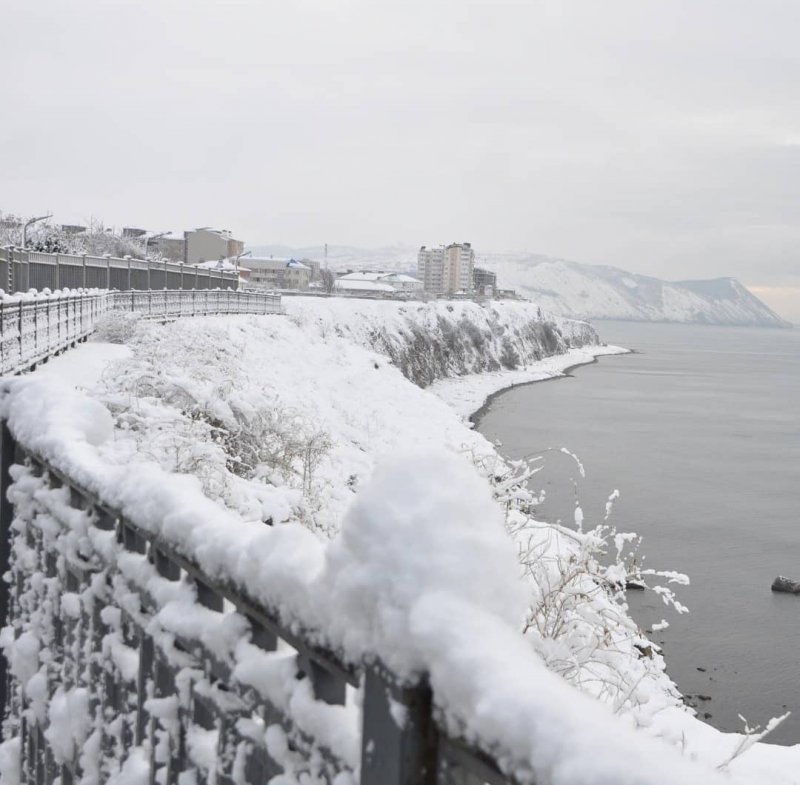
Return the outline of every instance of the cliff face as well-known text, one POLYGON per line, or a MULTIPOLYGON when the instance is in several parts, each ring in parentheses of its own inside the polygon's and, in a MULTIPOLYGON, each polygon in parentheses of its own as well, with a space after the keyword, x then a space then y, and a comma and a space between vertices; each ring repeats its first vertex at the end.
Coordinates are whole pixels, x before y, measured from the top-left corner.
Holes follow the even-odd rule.
POLYGON ((670 282, 632 273, 613 267, 586 265, 538 256, 514 256, 490 255, 487 265, 496 271, 503 286, 516 288, 520 294, 533 300, 552 313, 578 318, 676 322, 727 325, 786 327, 790 326, 734 278, 670 282))
POLYGON ((330 331, 388 356, 409 380, 424 388, 440 378, 504 369, 513 369, 572 348, 597 344, 599 340, 596 331, 588 323, 546 315, 532 303, 496 302, 484 306, 469 302, 402 303, 336 299, 307 301, 302 298, 286 298, 285 302, 290 318, 305 327, 314 326, 324 334, 330 331))

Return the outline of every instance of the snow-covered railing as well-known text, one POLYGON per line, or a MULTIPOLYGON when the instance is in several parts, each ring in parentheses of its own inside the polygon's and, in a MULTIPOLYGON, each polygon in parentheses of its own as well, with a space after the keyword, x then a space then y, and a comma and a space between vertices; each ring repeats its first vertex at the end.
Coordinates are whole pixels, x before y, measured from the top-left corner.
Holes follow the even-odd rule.
POLYGON ((165 537, 156 535, 19 442, 4 423, 0 448, 0 568, 10 579, 0 585, 0 613, 6 624, 0 640, 7 659, 0 659, 0 698, 5 707, 0 765, 11 782, 34 783, 104 782, 120 774, 120 782, 264 783, 282 772, 314 772, 308 782, 372 785, 506 785, 514 781, 502 775, 492 759, 440 731, 434 718, 432 692, 425 679, 408 687, 375 661, 356 667, 318 644, 318 636, 298 626, 282 623, 275 611, 223 577, 209 574, 165 537))
POLYGON ((268 314, 281 312, 280 296, 227 290, 162 290, 153 291, 95 292, 77 292, 65 291, 49 294, 6 297, 0 300, 0 376, 25 370, 83 340, 94 330, 99 319, 110 311, 139 313, 145 318, 164 318, 224 314, 268 314))
POLYGON ((30 289, 84 289, 91 288, 120 290, 197 289, 238 288, 238 273, 186 265, 177 262, 144 260, 106 256, 98 257, 88 255, 50 254, 7 247, 0 249, 0 288, 8 292, 26 292, 30 289))

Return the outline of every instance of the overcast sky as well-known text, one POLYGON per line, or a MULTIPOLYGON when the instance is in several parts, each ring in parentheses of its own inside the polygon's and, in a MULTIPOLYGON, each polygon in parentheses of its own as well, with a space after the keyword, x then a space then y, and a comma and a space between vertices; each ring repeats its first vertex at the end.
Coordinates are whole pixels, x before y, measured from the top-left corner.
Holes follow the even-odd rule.
POLYGON ((0 211, 30 214, 50 209, 61 222, 81 222, 94 215, 108 223, 177 231, 205 224, 230 229, 249 243, 428 244, 468 239, 480 250, 522 250, 617 266, 667 279, 735 275, 791 317, 800 320, 800 4, 795 0, 529 0, 517 3, 453 1, 307 0, 216 2, 197 0, 2 0, 0 107, 0 211))

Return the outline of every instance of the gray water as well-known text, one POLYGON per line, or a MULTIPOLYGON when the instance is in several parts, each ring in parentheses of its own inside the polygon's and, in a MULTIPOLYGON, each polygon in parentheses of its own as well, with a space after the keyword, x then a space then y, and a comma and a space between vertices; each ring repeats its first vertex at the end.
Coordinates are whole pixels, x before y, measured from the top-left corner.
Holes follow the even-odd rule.
POLYGON ((685 696, 707 695, 711 700, 692 699, 710 724, 724 730, 741 730, 740 713, 752 724, 763 724, 771 717, 791 709, 793 716, 768 739, 775 743, 800 743, 800 596, 773 594, 769 586, 778 573, 800 580, 800 331, 603 322, 596 325, 604 341, 633 348, 638 354, 603 358, 596 364, 575 369, 568 378, 514 388, 495 397, 479 419, 478 428, 488 439, 501 441, 501 453, 514 458, 562 446, 577 454, 586 468, 584 480, 569 457, 556 451, 544 452, 544 470, 533 479, 533 487, 546 489, 546 500, 536 512, 546 520, 572 522, 576 481, 587 524, 601 520, 609 492, 620 489, 612 520, 620 530, 641 533, 648 567, 688 573, 692 585, 679 588, 679 599, 691 612, 678 616, 652 594, 628 593, 632 615, 644 629, 665 617, 671 627, 650 637, 663 646, 668 672, 685 696))

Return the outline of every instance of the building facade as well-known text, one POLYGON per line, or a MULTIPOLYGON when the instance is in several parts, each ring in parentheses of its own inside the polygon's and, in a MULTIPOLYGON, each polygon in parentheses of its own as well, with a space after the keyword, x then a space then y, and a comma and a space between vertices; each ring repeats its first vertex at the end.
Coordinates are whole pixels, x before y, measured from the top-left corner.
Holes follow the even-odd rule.
POLYGON ((264 288, 293 289, 302 290, 308 288, 311 278, 312 270, 304 264, 295 260, 261 258, 257 257, 247 258, 247 266, 250 270, 249 283, 255 286, 264 288))
POLYGON ((473 286, 476 293, 487 296, 491 296, 497 291, 497 276, 495 272, 480 268, 474 268, 473 275, 473 286))
POLYGON ((419 249, 417 264, 417 277, 423 284, 424 292, 431 294, 453 294, 457 292, 471 292, 473 287, 474 253, 470 243, 454 243, 450 245, 427 249, 424 245, 419 249))
POLYGON ((244 247, 244 242, 233 238, 229 230, 216 230, 205 227, 184 232, 185 247, 184 252, 184 263, 191 264, 207 261, 216 261, 223 258, 233 258, 243 253, 244 247))

